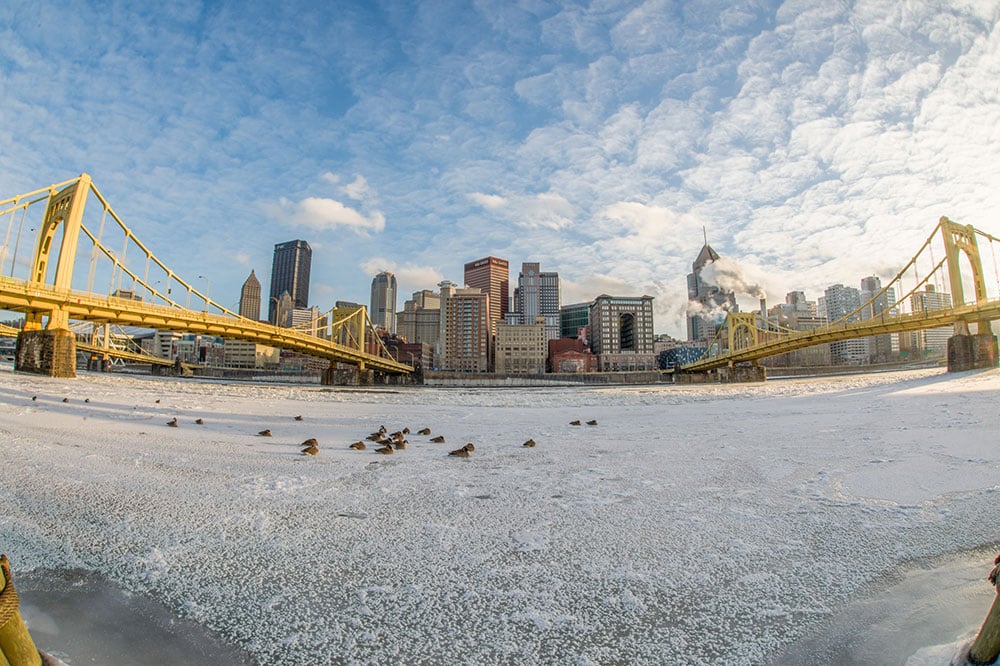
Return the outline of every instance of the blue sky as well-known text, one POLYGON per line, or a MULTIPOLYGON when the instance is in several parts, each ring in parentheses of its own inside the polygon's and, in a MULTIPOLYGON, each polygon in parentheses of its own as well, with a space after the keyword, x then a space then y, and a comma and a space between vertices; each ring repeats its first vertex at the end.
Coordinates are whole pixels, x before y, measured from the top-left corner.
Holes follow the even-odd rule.
MULTIPOLYGON (((537 261, 563 278, 563 303, 582 302, 602 293, 655 296, 657 331, 684 337, 685 279, 707 233, 709 242, 749 284, 762 287, 773 304, 797 288, 814 300, 831 283, 857 284, 866 275, 889 277, 915 252, 941 215, 997 233, 1000 192, 1000 9, 996 2, 665 1, 287 2, 14 2, 0 5, 0 198, 87 173, 136 235, 175 271, 189 280, 208 274, 213 299, 233 308, 251 268, 267 287, 274 244, 301 237, 313 246, 311 301, 325 311, 338 299, 367 303, 372 276, 382 268, 396 272, 402 299, 445 278, 461 284, 463 263, 491 254, 511 261, 513 283, 522 261, 537 261)), ((749 285, 740 299, 746 308, 757 306, 749 285)))

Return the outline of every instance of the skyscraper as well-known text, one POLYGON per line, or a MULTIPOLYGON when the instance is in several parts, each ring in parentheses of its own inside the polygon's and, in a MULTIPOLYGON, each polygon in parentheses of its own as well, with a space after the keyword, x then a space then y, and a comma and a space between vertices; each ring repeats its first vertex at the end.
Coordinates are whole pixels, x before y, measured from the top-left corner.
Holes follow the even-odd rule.
POLYGON ((707 240, 692 265, 692 273, 687 275, 688 298, 688 311, 687 324, 688 340, 711 341, 726 317, 727 311, 739 312, 734 292, 724 290, 718 286, 705 281, 702 277, 702 272, 708 264, 715 262, 721 257, 708 245, 707 240))
MULTIPOLYGON (((909 352, 924 355, 947 353, 948 340, 954 332, 952 326, 937 328, 899 334, 901 346, 909 352)), ((952 297, 950 293, 936 291, 934 285, 926 283, 924 292, 917 291, 910 296, 910 308, 914 315, 937 309, 946 309, 952 307, 952 297)))
POLYGON ((407 343, 420 344, 427 344, 432 350, 431 355, 422 359, 423 367, 430 369, 437 367, 436 354, 435 348, 440 348, 439 341, 441 337, 441 296, 430 290, 424 290, 414 292, 411 299, 404 302, 403 310, 397 313, 397 335, 405 339, 407 343))
POLYGON ((523 325, 534 324, 537 317, 544 317, 547 340, 560 338, 560 286, 558 272, 540 272, 540 263, 524 262, 518 277, 518 285, 514 293, 514 307, 517 317, 517 323, 523 325))
MULTIPOLYGON (((860 320, 860 313, 856 312, 862 304, 860 290, 852 287, 846 287, 841 284, 834 284, 825 290, 823 300, 827 319, 832 324, 842 320, 852 322, 860 320)), ((869 348, 867 339, 862 338, 834 342, 830 344, 832 363, 857 365, 867 362, 869 354, 869 348)))
POLYGON ((491 368, 491 358, 492 332, 489 314, 491 310, 489 294, 478 288, 456 289, 446 300, 442 299, 444 311, 445 350, 442 361, 442 370, 464 372, 488 372, 491 368))
POLYGON ((491 328, 495 333, 495 323, 505 320, 509 307, 510 292, 509 285, 509 265, 507 260, 490 256, 482 259, 466 263, 464 267, 464 279, 466 287, 479 289, 490 296, 489 317, 491 328))
MULTIPOLYGON (((895 307, 895 291, 891 286, 882 293, 881 280, 876 276, 871 276, 861 279, 861 288, 860 299, 862 303, 872 302, 862 312, 862 319, 868 319, 892 315, 896 314, 895 307)), ((888 362, 898 350, 898 336, 887 334, 868 338, 870 362, 877 363, 888 362)))
POLYGON ((370 306, 369 315, 374 325, 383 328, 390 333, 396 333, 396 313, 395 309, 397 284, 396 277, 390 272, 384 271, 377 274, 372 280, 370 306))
POLYGON ((260 317, 261 301, 261 285, 252 269, 250 274, 242 286, 239 304, 239 312, 240 316, 254 321, 258 321, 260 317))
POLYGON ((302 240, 293 240, 275 245, 272 267, 269 300, 269 321, 275 324, 277 304, 283 293, 287 292, 291 297, 293 308, 307 308, 308 304, 311 258, 311 249, 308 243, 302 240))

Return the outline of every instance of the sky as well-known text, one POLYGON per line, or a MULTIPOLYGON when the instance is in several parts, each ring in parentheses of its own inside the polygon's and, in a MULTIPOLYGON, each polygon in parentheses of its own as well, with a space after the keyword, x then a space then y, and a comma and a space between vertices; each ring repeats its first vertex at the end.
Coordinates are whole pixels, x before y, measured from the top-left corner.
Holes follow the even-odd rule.
POLYGON ((512 288, 523 261, 560 273, 564 305, 601 295, 654 296, 656 332, 685 338, 686 276, 705 240, 755 287, 737 296, 743 308, 756 309, 758 286, 773 305, 797 289, 815 301, 830 284, 856 285, 868 274, 889 278, 914 254, 942 215, 1000 235, 994 212, 1000 207, 1000 5, 992 1, 858 2, 749 0, 549 2, 545 0, 449 2, 21 2, 0 5, 0 199, 88 173, 122 219, 156 256, 191 283, 206 275, 213 300, 237 310, 241 284, 253 269, 267 291, 274 244, 304 238, 313 248, 310 302, 325 311, 338 299, 368 303, 372 276, 390 269, 399 279, 398 310, 411 293, 450 280, 462 285, 464 263, 492 254, 510 261, 512 288))

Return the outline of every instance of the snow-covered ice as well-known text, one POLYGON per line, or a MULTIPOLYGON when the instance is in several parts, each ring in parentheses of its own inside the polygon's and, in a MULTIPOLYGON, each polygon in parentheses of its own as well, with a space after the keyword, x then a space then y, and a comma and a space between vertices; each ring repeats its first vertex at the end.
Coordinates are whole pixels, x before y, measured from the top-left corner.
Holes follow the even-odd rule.
MULTIPOLYGON (((162 601, 178 615, 212 630, 262 664, 353 663, 763 664, 777 662, 797 643, 827 629, 841 610, 883 588, 900 569, 978 548, 985 554, 1000 545, 1000 370, 949 375, 940 370, 772 381, 757 385, 484 389, 430 388, 339 390, 310 386, 265 386, 88 374, 69 381, 14 373, 0 367, 0 507, 0 546, 18 570, 85 569, 101 574, 126 591, 162 601), (411 432, 407 449, 388 456, 347 448, 383 424, 390 430, 427 427, 448 439, 443 445, 411 432), (310 436, 319 439, 319 456, 302 456, 298 445, 310 436), (477 446, 468 460, 446 455, 468 441, 477 446), (574 419, 597 419, 598 426, 570 426, 574 419)), ((984 580, 982 614, 974 625, 916 642, 911 663, 943 665, 986 613, 993 592, 984 580)))

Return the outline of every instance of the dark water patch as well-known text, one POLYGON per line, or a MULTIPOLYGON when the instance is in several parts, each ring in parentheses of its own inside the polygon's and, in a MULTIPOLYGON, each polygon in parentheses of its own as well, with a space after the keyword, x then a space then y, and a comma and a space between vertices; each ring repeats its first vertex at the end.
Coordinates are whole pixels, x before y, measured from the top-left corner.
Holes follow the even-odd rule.
POLYGON ((20 610, 31 635, 39 649, 69 664, 102 664, 106 666, 159 666, 163 664, 212 664, 216 666, 245 666, 253 663, 249 655, 235 647, 224 643, 219 637, 195 622, 175 616, 167 607, 153 600, 121 590, 98 574, 81 570, 41 570, 15 574, 14 580, 20 599, 20 610))
POLYGON ((807 637, 788 647, 770 663, 777 665, 810 663, 846 666, 947 664, 961 644, 973 640, 997 593, 986 579, 997 551, 991 547, 905 564, 879 584, 873 584, 869 593, 850 602, 835 611, 828 621, 814 628, 807 637))

